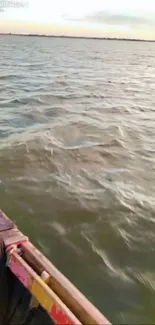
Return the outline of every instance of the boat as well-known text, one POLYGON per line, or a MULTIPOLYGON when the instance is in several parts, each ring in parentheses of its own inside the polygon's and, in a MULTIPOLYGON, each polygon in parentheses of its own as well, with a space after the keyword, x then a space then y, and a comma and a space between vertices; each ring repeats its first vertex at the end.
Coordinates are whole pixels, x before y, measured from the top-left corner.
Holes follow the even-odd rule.
POLYGON ((96 324, 108 325, 110 323, 104 316, 78 289, 30 242, 27 236, 20 232, 17 226, 0 209, 0 325, 43 325, 64 324, 68 325, 91 324, 98 325, 96 324))

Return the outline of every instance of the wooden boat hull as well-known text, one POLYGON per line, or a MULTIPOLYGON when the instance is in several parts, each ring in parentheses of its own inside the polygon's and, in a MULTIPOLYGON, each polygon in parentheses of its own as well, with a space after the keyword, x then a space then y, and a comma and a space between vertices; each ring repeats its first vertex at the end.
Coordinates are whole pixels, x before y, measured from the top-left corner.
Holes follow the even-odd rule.
MULTIPOLYGON (((2 313, 1 311, 0 320, 3 319, 0 324, 24 324, 25 321, 27 325, 30 323, 37 324, 39 320, 43 324, 49 324, 53 322, 56 324, 110 324, 106 318, 99 312, 97 308, 88 301, 77 288, 75 288, 67 278, 39 251, 29 242, 28 238, 21 233, 13 222, 10 221, 2 211, 0 211, 0 237, 2 241, 1 246, 1 264, 3 271, 6 287, 10 282, 16 292, 12 296, 12 301, 7 301, 8 308, 11 308, 12 302, 16 300, 16 309, 20 307, 23 312, 16 311, 20 316, 20 323, 17 322, 17 315, 15 318, 15 323, 11 318, 11 323, 6 322, 6 317, 3 309, 2 313), (18 294, 20 291, 24 293, 17 299, 18 294), (7 257, 7 264, 5 260, 7 257)), ((12 290, 10 286, 7 291, 12 290)))

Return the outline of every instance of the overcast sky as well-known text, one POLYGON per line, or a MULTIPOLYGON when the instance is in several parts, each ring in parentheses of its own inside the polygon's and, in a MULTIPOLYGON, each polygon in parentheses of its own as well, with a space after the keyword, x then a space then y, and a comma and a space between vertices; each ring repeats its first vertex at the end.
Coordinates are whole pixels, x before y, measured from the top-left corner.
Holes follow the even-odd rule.
POLYGON ((79 36, 77 35, 87 36, 140 38, 155 39, 155 0, 139 1, 141 0, 131 0, 127 1, 123 0, 71 0, 23 0, 23 4, 25 7, 21 8, 17 8, 19 4, 22 0, 14 1, 0 0, 0 32, 18 32, 56 34, 56 35, 63 34, 79 36))

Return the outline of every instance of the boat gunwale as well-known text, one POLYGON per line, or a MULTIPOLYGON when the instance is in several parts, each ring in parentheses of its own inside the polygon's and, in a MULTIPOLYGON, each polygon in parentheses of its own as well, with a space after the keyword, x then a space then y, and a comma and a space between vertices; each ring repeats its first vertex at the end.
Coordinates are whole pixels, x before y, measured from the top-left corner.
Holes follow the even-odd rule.
POLYGON ((49 275, 48 283, 46 283, 53 292, 79 321, 83 324, 92 324, 96 325, 99 324, 106 325, 111 324, 104 316, 65 276, 54 266, 52 262, 47 259, 29 240, 28 237, 24 236, 18 229, 15 223, 13 222, 0 210, 0 234, 3 238, 7 253, 10 254, 12 248, 16 247, 15 246, 20 248, 22 258, 33 271, 34 272, 41 277, 42 272, 47 272, 49 275))

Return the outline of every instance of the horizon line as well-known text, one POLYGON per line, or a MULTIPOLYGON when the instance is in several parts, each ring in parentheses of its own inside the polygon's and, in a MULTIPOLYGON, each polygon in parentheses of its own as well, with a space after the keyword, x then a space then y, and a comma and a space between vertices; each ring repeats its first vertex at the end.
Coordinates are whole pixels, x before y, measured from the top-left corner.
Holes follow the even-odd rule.
POLYGON ((42 34, 24 33, 4 33, 0 32, 0 35, 9 36, 20 36, 35 37, 39 37, 56 38, 64 38, 81 39, 85 39, 102 40, 112 40, 125 41, 129 41, 146 42, 155 42, 155 40, 140 39, 128 38, 110 37, 100 37, 82 36, 78 36, 60 35, 55 35, 51 34, 51 35, 42 34))

